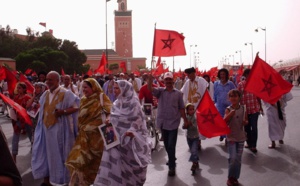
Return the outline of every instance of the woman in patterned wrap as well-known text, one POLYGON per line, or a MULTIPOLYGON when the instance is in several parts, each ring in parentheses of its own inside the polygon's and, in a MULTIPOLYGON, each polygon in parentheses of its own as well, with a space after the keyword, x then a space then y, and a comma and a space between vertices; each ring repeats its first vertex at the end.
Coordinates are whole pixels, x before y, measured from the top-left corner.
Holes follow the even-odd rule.
POLYGON ((98 173, 93 186, 105 185, 109 185, 113 186, 118 185, 133 185, 135 186, 144 184, 146 179, 147 166, 151 159, 151 147, 149 142, 145 118, 144 114, 140 105, 139 100, 130 82, 123 80, 119 80, 114 83, 114 92, 117 98, 113 104, 113 105, 109 121, 107 121, 107 125, 110 122, 116 129, 117 134, 120 140, 120 144, 107 150, 104 150, 98 173))
POLYGON ((98 126, 106 121, 102 121, 101 114, 103 110, 107 116, 110 112, 112 104, 107 96, 103 93, 103 107, 101 106, 100 101, 100 94, 104 92, 96 80, 92 78, 88 78, 84 80, 82 87, 84 95, 81 99, 78 120, 78 128, 79 132, 74 145, 70 153, 66 162, 66 165, 70 172, 71 176, 70 185, 90 185, 94 182, 100 163, 102 155, 103 149, 103 140, 101 136, 99 131, 98 126))

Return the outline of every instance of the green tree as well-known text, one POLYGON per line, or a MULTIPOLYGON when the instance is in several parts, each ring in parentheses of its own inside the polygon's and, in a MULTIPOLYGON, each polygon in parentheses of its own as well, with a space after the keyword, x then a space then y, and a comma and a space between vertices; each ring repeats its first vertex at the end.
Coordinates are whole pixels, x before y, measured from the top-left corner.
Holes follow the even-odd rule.
POLYGON ((37 64, 41 65, 42 69, 37 70, 39 71, 42 70, 51 71, 49 70, 54 70, 59 72, 62 66, 66 66, 64 65, 67 64, 68 60, 68 56, 63 52, 62 51, 54 50, 50 48, 45 47, 43 48, 37 48, 26 51, 21 53, 15 58, 16 62, 16 70, 25 72, 24 71, 32 66, 36 66, 37 64))
POLYGON ((71 74, 75 71, 77 73, 83 73, 82 68, 83 64, 86 62, 87 58, 85 54, 79 50, 77 45, 76 42, 71 41, 67 40, 64 40, 62 46, 61 44, 60 51, 61 51, 68 55, 68 61, 64 67, 64 69, 67 74, 71 74))

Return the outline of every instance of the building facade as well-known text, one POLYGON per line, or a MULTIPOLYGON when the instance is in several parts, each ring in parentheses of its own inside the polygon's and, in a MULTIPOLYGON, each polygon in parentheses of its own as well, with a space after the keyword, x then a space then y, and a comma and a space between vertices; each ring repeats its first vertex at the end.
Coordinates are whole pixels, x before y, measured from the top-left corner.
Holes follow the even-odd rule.
MULTIPOLYGON (((120 63, 125 62, 127 71, 129 73, 146 67, 146 57, 133 57, 133 51, 132 28, 132 11, 127 9, 127 0, 118 0, 118 10, 114 10, 115 17, 114 22, 115 20, 115 51, 112 49, 108 49, 107 53, 108 69, 114 74, 122 71, 120 67, 120 63)), ((102 53, 106 51, 106 49, 89 49, 85 50, 80 50, 87 55, 87 60, 85 64, 89 64, 92 71, 98 68, 102 55, 102 53)))

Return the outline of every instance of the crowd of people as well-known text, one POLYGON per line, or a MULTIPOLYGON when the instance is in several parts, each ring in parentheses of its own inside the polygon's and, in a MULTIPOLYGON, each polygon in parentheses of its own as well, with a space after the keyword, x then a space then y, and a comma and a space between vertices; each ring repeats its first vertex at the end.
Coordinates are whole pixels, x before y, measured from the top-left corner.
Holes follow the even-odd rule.
MULTIPOLYGON (((168 159, 168 176, 176 176, 176 148, 178 132, 181 121, 183 121, 182 128, 186 130, 187 143, 191 154, 187 161, 192 163, 191 170, 193 174, 199 167, 198 151, 201 147, 201 141, 206 139, 198 129, 195 112, 205 92, 207 91, 220 114, 224 119, 231 131, 229 134, 220 136, 220 141, 225 140, 229 156, 229 165, 227 185, 237 185, 241 169, 241 160, 243 149, 248 148, 254 153, 258 152, 257 147, 258 132, 257 130, 258 116, 264 113, 262 103, 266 106, 265 112, 268 118, 270 142, 269 148, 276 148, 276 141, 283 145, 284 131, 286 125, 285 108, 288 101, 292 99, 291 93, 286 94, 274 105, 264 102, 254 95, 244 89, 251 69, 246 69, 240 82, 236 83, 230 81, 229 72, 224 68, 219 70, 217 75, 218 79, 213 83, 208 74, 202 77, 196 76, 196 71, 193 67, 187 69, 178 77, 174 77, 173 73, 167 72, 158 77, 145 73, 141 77, 134 74, 121 73, 116 75, 111 74, 104 76, 97 74, 92 77, 85 75, 81 77, 67 75, 61 76, 57 71, 40 72, 37 77, 28 77, 35 89, 32 94, 27 93, 27 85, 21 81, 17 83, 14 94, 10 97, 23 108, 29 110, 34 107, 37 114, 30 115, 32 120, 32 126, 25 123, 24 119, 7 104, 2 101, 2 114, 8 114, 12 122, 13 132, 11 158, 7 157, 4 168, 11 171, 7 175, 0 170, 0 185, 7 183, 21 184, 21 178, 16 168, 19 138, 21 134, 26 134, 32 144, 32 154, 31 165, 33 177, 37 179, 43 179, 42 186, 61 185, 143 185, 146 180, 147 167, 151 160, 151 146, 145 116, 142 105, 145 103, 152 104, 152 111, 156 116, 156 128, 160 131, 168 159), (103 124, 112 127, 110 132, 114 131, 120 142, 110 148, 106 148, 105 143, 106 138, 102 137, 98 127, 103 124), (3 174, 7 178, 2 178, 3 174)), ((3 94, 9 96, 6 81, 1 81, 1 90, 3 94)), ((1 135, 1 149, 8 150, 5 140, 5 136, 1 135)), ((9 152, 0 154, 8 156, 9 152)))

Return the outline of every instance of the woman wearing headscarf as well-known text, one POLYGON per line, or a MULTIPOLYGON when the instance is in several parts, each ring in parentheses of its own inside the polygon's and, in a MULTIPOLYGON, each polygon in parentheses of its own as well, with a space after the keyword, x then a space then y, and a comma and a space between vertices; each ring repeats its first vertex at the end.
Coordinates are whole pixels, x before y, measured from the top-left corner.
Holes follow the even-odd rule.
POLYGON ((103 140, 101 136, 99 131, 98 126, 106 121, 103 121, 101 116, 103 112, 108 116, 110 113, 111 107, 112 105, 108 97, 104 94, 102 89, 99 84, 94 78, 88 78, 83 81, 82 87, 84 96, 81 99, 78 118, 78 135, 76 139, 75 143, 70 153, 66 162, 66 165, 69 170, 71 175, 71 179, 69 185, 90 185, 94 182, 100 163, 102 155, 103 149, 103 140), (100 103, 100 96, 101 92, 103 95, 103 104, 100 103))
MULTIPOLYGON (((34 110, 39 108, 40 106, 39 102, 40 98, 47 88, 47 85, 45 83, 41 82, 38 82, 34 83, 34 92, 32 97, 27 103, 27 109, 30 110, 34 110)), ((33 125, 32 130, 32 142, 33 144, 34 136, 34 130, 37 123, 38 117, 38 113, 35 117, 31 117, 33 125)))
POLYGON ((120 144, 109 149, 104 150, 98 173, 93 186, 106 185, 142 185, 145 183, 148 163, 151 161, 151 147, 148 139, 148 135, 145 118, 144 114, 140 105, 139 100, 130 82, 123 80, 119 80, 114 83, 114 92, 117 98, 114 102, 109 120, 105 124, 111 123, 116 129, 116 133, 120 140, 120 144))

